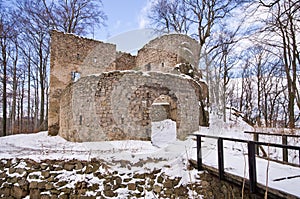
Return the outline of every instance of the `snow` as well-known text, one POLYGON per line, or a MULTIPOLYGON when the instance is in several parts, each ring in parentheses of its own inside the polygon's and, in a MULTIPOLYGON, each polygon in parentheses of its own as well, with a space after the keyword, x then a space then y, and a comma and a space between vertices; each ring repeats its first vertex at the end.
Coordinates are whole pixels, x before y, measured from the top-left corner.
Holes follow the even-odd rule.
MULTIPOLYGON (((181 74, 168 73, 160 71, 147 71, 145 72, 133 70, 122 70, 118 71, 117 69, 118 72, 123 73, 131 73, 140 74, 145 77, 151 77, 151 75, 159 73, 160 74, 165 74, 165 75, 177 77, 183 79, 194 80, 193 78, 187 75, 180 73, 181 74)), ((96 77, 102 75, 104 73, 111 73, 111 70, 110 72, 96 73, 88 75, 89 76, 94 76, 96 77)), ((179 67, 177 66, 181 64, 177 64, 174 68, 179 67)), ((115 72, 117 71, 112 71, 115 72)), ((203 81, 204 83, 204 80, 203 81)))
POLYGON ((16 166, 14 167, 17 168, 25 169, 27 165, 26 164, 25 162, 21 162, 16 166))
POLYGON ((159 106, 163 106, 170 105, 170 103, 166 102, 155 102, 151 105, 156 106, 154 105, 159 106))
MULTIPOLYGON (((153 144, 149 141, 139 141, 135 140, 79 143, 69 142, 58 136, 48 136, 47 132, 43 132, 32 134, 26 134, 14 135, 0 138, 0 159, 30 158, 36 161, 41 161, 47 159, 55 159, 70 160, 74 159, 83 160, 90 160, 93 158, 98 158, 110 163, 109 168, 100 168, 101 172, 105 173, 109 170, 116 171, 120 173, 141 173, 159 169, 167 175, 173 177, 182 177, 181 183, 185 183, 196 182, 197 170, 187 170, 188 159, 196 159, 196 149, 195 136, 190 136, 185 141, 176 140, 176 125, 174 121, 170 120, 164 120, 164 121, 153 123, 153 135, 152 140, 153 144), (121 161, 126 161, 126 164, 120 167, 121 161)), ((290 193, 299 197, 300 195, 300 181, 298 176, 300 175, 300 168, 281 164, 271 161, 269 163, 268 186, 280 190, 290 193)), ((200 127, 198 133, 226 137, 252 140, 252 135, 243 133, 245 131, 254 131, 255 129, 249 126, 239 118, 232 116, 227 123, 223 123, 219 115, 210 114, 210 127, 200 127)), ((248 161, 246 144, 224 141, 225 166, 225 171, 243 177, 248 175, 247 161, 248 161)), ((217 168, 217 159, 216 140, 203 137, 202 150, 203 163, 210 166, 217 168)), ((87 175, 83 176, 76 175, 71 171, 62 171, 57 175, 62 179, 68 179, 70 182, 69 186, 73 187, 76 182, 89 178, 87 182, 91 183, 96 180, 100 181, 87 175)), ((256 159, 257 171, 257 178, 259 183, 265 185, 266 179, 268 161, 257 157, 256 159)), ((19 162, 18 168, 25 168, 25 164, 19 162)), ((152 198, 151 193, 146 193, 146 198, 152 198)), ((42 175, 38 171, 29 175, 42 175)), ((126 196, 126 190, 119 190, 125 196, 126 196)), ((299 142, 292 142, 296 145, 299 146, 299 142)), ((269 139, 262 137, 261 141, 269 139)), ((94 195, 91 191, 87 195, 94 195)), ((36 181, 40 179, 27 179, 36 181)), ((294 159, 298 160, 299 155, 294 159)))
MULTIPOLYGON (((300 172, 300 168, 269 161, 268 186, 292 194, 296 196, 300 196, 300 182, 299 178, 300 172), (279 181, 278 179, 283 179, 279 181)), ((210 115, 211 124, 209 128, 204 127, 200 127, 199 133, 204 134, 221 137, 235 138, 247 140, 252 140, 252 135, 243 133, 245 131, 255 131, 255 128, 249 126, 237 117, 232 117, 230 122, 224 123, 222 121, 217 115, 210 115)), ((248 145, 229 141, 224 141, 224 168, 226 172, 243 177, 248 177, 248 165, 247 146, 248 145)), ((203 146, 202 151, 203 164, 217 168, 218 168, 217 149, 217 140, 209 138, 202 138, 203 141, 202 146, 203 146)), ((268 163, 267 160, 256 157, 257 179, 258 183, 266 186, 266 179, 268 163)), ((263 136, 261 136, 259 141, 274 143, 275 138, 271 139, 263 136)), ((275 149, 271 149, 265 148, 267 153, 275 149)), ((295 159, 299 165, 299 155, 295 159)), ((194 151, 193 155, 193 159, 197 159, 194 151)), ((277 149, 277 154, 282 151, 281 149, 277 149)), ((300 146, 298 142, 294 142, 296 146, 300 146)))
POLYGON ((151 136, 151 140, 153 145, 159 147, 165 147, 169 144, 176 141, 176 122, 171 120, 172 119, 169 119, 165 120, 157 122, 152 122, 151 131, 152 132, 151 136))
MULTIPOLYGON (((152 145, 150 141, 138 141, 134 140, 118 141, 75 143, 69 142, 58 136, 47 136, 47 132, 39 132, 41 133, 14 135, 0 138, 0 144, 1 148, 0 155, 0 159, 19 158, 29 158, 39 162, 46 159, 70 160, 74 159, 83 160, 90 160, 93 158, 97 158, 102 159, 116 165, 115 162, 122 160, 126 160, 130 161, 132 165, 141 161, 146 160, 142 168, 132 166, 130 169, 133 172, 137 171, 144 172, 146 169, 161 168, 165 165, 170 165, 170 162, 176 163, 182 162, 181 160, 186 157, 185 151, 189 149, 191 144, 191 138, 184 141, 175 140, 167 146, 160 148, 152 145)), ((121 172, 123 170, 127 172, 129 168, 124 168, 118 167, 117 170, 121 172)), ((182 165, 175 169, 183 170, 182 165)))
POLYGON ((188 48, 186 47, 181 48, 183 49, 183 50, 188 52, 190 56, 193 56, 193 52, 188 48))

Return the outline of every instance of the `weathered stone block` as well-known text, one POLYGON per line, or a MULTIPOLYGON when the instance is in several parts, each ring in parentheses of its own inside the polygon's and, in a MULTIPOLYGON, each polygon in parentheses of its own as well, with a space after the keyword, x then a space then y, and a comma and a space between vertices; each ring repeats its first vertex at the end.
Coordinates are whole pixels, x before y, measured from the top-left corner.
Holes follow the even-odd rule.
POLYGON ((134 183, 128 183, 128 190, 136 190, 136 184, 134 183))
POLYGON ((162 191, 162 187, 158 185, 154 185, 153 188, 154 193, 158 194, 162 191))
POLYGON ((40 198, 41 197, 40 194, 40 190, 38 189, 30 189, 30 198, 40 198))

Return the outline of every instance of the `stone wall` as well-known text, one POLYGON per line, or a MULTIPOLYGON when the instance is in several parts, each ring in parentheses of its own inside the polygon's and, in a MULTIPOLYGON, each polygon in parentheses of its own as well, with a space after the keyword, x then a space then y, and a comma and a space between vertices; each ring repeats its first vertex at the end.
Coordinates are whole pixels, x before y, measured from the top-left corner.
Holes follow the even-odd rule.
MULTIPOLYGON (((251 199, 261 199, 265 198, 266 187, 258 183, 257 186, 256 194, 250 193, 249 187, 249 183, 247 181, 244 186, 244 191, 243 188, 243 184, 241 180, 244 180, 241 178, 230 174, 226 174, 228 178, 231 178, 229 183, 229 181, 220 180, 216 175, 217 171, 213 171, 209 170, 199 174, 201 180, 200 185, 202 188, 199 194, 203 195, 203 198, 215 198, 234 199, 238 198, 251 199)), ((292 195, 281 190, 271 189, 273 188, 268 187, 267 198, 272 199, 298 199, 299 197, 292 195)))
POLYGON ((119 52, 118 51, 117 56, 115 63, 115 69, 118 70, 128 70, 135 69, 136 67, 136 57, 131 55, 132 54, 127 53, 119 52))
POLYGON ((199 122, 199 112, 194 110, 199 110, 199 86, 193 79, 183 76, 151 72, 147 73, 131 71, 114 71, 112 72, 103 73, 98 76, 91 76, 81 79, 66 89, 61 100, 61 115, 60 120, 61 126, 59 135, 69 140, 76 141, 120 140, 125 139, 132 139, 149 140, 151 136, 151 107, 154 101, 164 95, 171 103, 170 119, 176 120, 177 128, 177 138, 184 139, 188 134, 198 130, 199 122), (69 106, 65 105, 72 104, 69 106))
MULTIPOLYGON (((176 199, 197 198, 210 199, 214 198, 231 199, 242 198, 242 187, 222 180, 206 171, 196 173, 194 182, 187 182, 180 177, 169 176, 160 168, 147 169, 147 171, 141 172, 142 171, 134 172, 127 167, 142 167, 147 163, 154 163, 159 160, 150 158, 146 162, 143 160, 133 163, 125 161, 119 161, 113 162, 116 167, 117 164, 122 171, 111 170, 110 164, 102 160, 93 159, 89 161, 77 160, 43 160, 39 162, 29 159, 0 159, 0 198, 13 199, 31 198, 36 199, 74 199, 81 198, 90 199, 115 197, 116 198, 151 198, 167 198, 176 199)), ((297 196, 290 195, 281 191, 278 191, 273 194, 268 193, 268 198, 274 198, 297 199, 297 196)), ((243 197, 245 199, 264 199, 263 194, 257 195, 250 194, 246 186, 243 197)))
MULTIPOLYGON (((83 198, 87 199, 106 198, 145 198, 146 194, 160 198, 180 198, 184 199, 188 197, 192 185, 181 182, 181 177, 170 177, 164 173, 161 169, 157 169, 149 170, 144 173, 135 173, 129 170, 126 173, 110 170, 108 165, 102 160, 81 161, 77 160, 46 160, 38 162, 28 159, 19 159, 15 160, 9 159, 2 159, 0 162, 0 197, 8 199, 19 199, 29 197, 35 199, 72 199, 83 198)), ((128 166, 121 162, 120 167, 128 166)))
MULTIPOLYGON (((99 78, 96 76, 90 76, 88 77, 82 78, 77 82, 68 86, 64 91, 61 96, 60 105, 60 126, 59 135, 70 141, 81 141, 79 135, 79 131, 85 132, 84 136, 90 137, 89 133, 89 129, 95 128, 95 130, 102 134, 101 128, 98 128, 98 124, 97 118, 92 118, 96 116, 96 111, 94 103, 94 98, 95 92, 99 78)), ((93 137, 87 139, 91 141, 93 137)))
POLYGON ((194 67, 198 68, 199 58, 199 43, 195 40, 185 35, 177 34, 168 34, 170 35, 165 35, 157 38, 151 41, 138 51, 138 54, 136 59, 137 65, 142 71, 159 71, 172 73, 176 65, 180 63, 191 63, 194 67))
MULTIPOLYGON (((241 186, 237 186, 228 182, 219 180, 218 177, 208 173, 209 172, 204 171, 203 173, 199 174, 201 180, 200 184, 202 188, 200 192, 201 196, 202 194, 204 198, 214 198, 231 199, 242 198, 242 188, 241 186)), ((244 189, 244 199, 251 199, 254 197, 250 195, 250 194, 248 189, 244 189)), ((257 196, 254 198, 258 199, 263 198, 261 197, 257 196)))
POLYGON ((72 74, 76 73, 80 74, 80 77, 84 77, 90 74, 99 73, 115 69, 111 67, 116 58, 116 46, 112 44, 109 44, 94 40, 80 37, 70 34, 66 34, 52 30, 51 35, 51 52, 50 75, 50 91, 49 102, 48 125, 48 130, 50 135, 56 135, 59 130, 59 103, 61 92, 66 88, 68 84, 72 83, 72 74))
POLYGON ((161 96, 155 99, 151 107, 151 113, 150 117, 152 121, 152 122, 161 121, 166 119, 170 119, 174 121, 178 120, 177 115, 177 103, 169 96, 165 95, 161 95, 161 96))

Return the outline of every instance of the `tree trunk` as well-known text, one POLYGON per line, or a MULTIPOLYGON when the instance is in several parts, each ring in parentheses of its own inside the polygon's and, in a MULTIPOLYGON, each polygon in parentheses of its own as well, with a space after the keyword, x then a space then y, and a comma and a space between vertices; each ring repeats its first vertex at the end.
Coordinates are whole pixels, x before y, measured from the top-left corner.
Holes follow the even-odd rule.
POLYGON ((39 68, 39 75, 40 89, 41 87, 40 94, 41 92, 40 100, 41 98, 40 105, 40 115, 39 120, 40 118, 39 125, 39 130, 42 130, 43 128, 44 122, 44 118, 45 108, 44 110, 45 104, 45 83, 44 70, 43 55, 43 51, 41 46, 40 45, 39 54, 39 61, 40 59, 39 68))
MULTIPOLYGON (((34 104, 34 132, 39 131, 39 117, 38 119, 39 113, 39 85, 38 87, 39 83, 39 82, 38 78, 35 78, 35 89, 36 87, 35 91, 34 104)), ((39 73, 37 72, 36 72, 37 74, 39 73)), ((38 75, 35 76, 38 77, 38 75)))
POLYGON ((30 94, 31 96, 31 57, 30 48, 28 51, 28 66, 27 71, 28 69, 27 73, 28 71, 27 78, 27 87, 28 85, 27 95, 28 99, 27 104, 27 118, 28 116, 27 121, 27 132, 33 131, 31 130, 33 129, 32 126, 31 107, 31 103, 30 102, 31 98, 30 94))
POLYGON ((22 81, 22 88, 20 97, 20 101, 21 105, 20 110, 21 114, 20 115, 20 128, 19 128, 21 132, 24 132, 24 119, 23 121, 24 117, 24 100, 25 86, 24 84, 25 80, 25 76, 24 74, 24 79, 22 81))
POLYGON ((12 105, 11 118, 10 116, 11 122, 11 134, 14 134, 15 132, 16 126, 15 128, 16 114, 16 107, 17 101, 16 103, 17 91, 18 82, 17 77, 17 67, 18 53, 18 49, 17 44, 15 50, 17 51, 15 52, 16 54, 14 58, 13 67, 13 83, 12 100, 12 105))
POLYGON ((2 119, 2 128, 3 136, 6 136, 7 134, 7 64, 6 49, 6 45, 1 42, 3 44, 2 47, 2 59, 3 67, 3 77, 2 81, 3 87, 3 91, 2 98, 3 102, 2 109, 3 107, 2 114, 3 112, 2 119))
POLYGON ((223 102, 222 101, 223 105, 223 121, 226 122, 227 122, 226 109, 226 86, 224 85, 223 87, 224 91, 223 89, 223 95, 222 100, 223 102))
POLYGON ((261 83, 262 79, 261 68, 262 67, 261 64, 261 56, 260 54, 260 59, 258 64, 257 67, 257 103, 258 113, 257 120, 257 124, 260 128, 261 124, 261 117, 262 113, 261 100, 261 83))
POLYGON ((290 10, 294 10, 293 12, 297 12, 300 8, 286 7, 285 4, 282 8, 278 1, 278 15, 277 19, 278 27, 280 31, 281 35, 283 52, 283 58, 285 71, 287 80, 288 88, 288 117, 289 118, 288 125, 289 128, 295 128, 295 109, 296 92, 297 88, 296 83, 297 82, 296 78, 297 70, 296 66, 297 54, 296 31, 294 28, 294 20, 296 21, 294 14, 290 10), (282 20, 281 17, 287 17, 287 20, 283 18, 282 20), (284 9, 282 13, 281 9, 284 9))

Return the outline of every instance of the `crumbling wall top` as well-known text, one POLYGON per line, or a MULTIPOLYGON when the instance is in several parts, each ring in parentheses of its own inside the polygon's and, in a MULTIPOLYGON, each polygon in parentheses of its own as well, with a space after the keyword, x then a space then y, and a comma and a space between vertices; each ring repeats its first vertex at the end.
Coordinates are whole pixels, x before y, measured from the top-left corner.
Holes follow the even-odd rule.
POLYGON ((171 72, 175 66, 180 63, 188 63, 192 65, 196 68, 198 68, 199 60, 199 44, 197 41, 186 35, 180 34, 167 34, 169 35, 164 35, 154 39, 147 43, 143 48, 138 51, 137 60, 137 64, 142 70, 147 71, 153 70, 167 72, 171 72))

